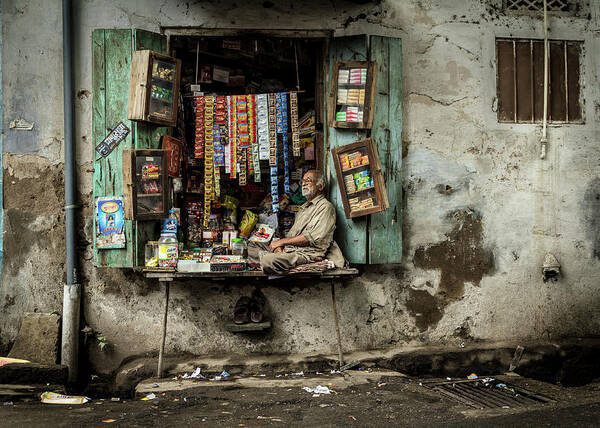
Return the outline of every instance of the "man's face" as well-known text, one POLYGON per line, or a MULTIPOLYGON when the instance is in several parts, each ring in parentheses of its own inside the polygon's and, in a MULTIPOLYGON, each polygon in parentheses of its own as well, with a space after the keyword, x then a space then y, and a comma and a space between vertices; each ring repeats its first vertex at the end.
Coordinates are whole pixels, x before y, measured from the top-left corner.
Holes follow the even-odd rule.
POLYGON ((302 180, 302 193, 305 198, 309 201, 311 200, 321 192, 323 186, 317 186, 317 174, 312 171, 308 171, 304 176, 302 180))

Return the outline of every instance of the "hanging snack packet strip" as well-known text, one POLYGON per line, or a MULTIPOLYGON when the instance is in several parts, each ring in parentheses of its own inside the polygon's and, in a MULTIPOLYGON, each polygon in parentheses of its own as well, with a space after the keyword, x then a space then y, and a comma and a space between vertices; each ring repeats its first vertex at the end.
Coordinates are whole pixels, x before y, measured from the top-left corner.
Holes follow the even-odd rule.
POLYGON ((258 94, 255 96, 256 104, 255 102, 256 120, 256 129, 258 144, 259 156, 259 160, 269 160, 269 123, 268 105, 267 94, 258 94))
POLYGON ((224 146, 224 159, 225 173, 230 175, 231 169, 231 148, 232 134, 230 116, 231 118, 231 96, 226 96, 226 113, 227 111, 225 126, 227 134, 227 138, 226 142, 224 146))
POLYGON ((289 161, 288 125, 287 106, 287 93, 285 92, 278 93, 277 116, 277 120, 276 124, 277 128, 277 133, 282 135, 283 147, 284 169, 284 192, 289 195, 290 191, 289 161))
POLYGON ((205 125, 205 160, 204 164, 205 168, 204 175, 204 212, 203 227, 207 228, 211 210, 211 203, 214 198, 214 189, 213 185, 214 177, 214 173, 213 132, 213 124, 215 97, 213 96, 205 96, 205 115, 204 119, 205 125))
POLYGON ((290 92, 290 113, 291 129, 292 137, 293 157, 300 157, 300 140, 298 126, 298 96, 297 92, 290 92))
POLYGON ((239 176, 239 186, 245 186, 247 182, 246 171, 246 161, 245 150, 248 146, 248 138, 247 109, 246 96, 244 94, 236 97, 237 142, 237 160, 239 176))
POLYGON ((268 95, 269 119, 269 160, 270 168, 271 186, 272 208, 273 212, 275 213, 279 212, 279 208, 277 166, 277 147, 276 118, 276 94, 273 93, 268 95))
POLYGON ((251 147, 251 162, 253 167, 252 169, 254 176, 254 181, 258 183, 261 181, 261 176, 259 154, 259 146, 257 141, 256 122, 256 102, 255 95, 248 95, 249 128, 250 141, 251 147))
POLYGON ((253 116, 252 99, 252 95, 246 95, 247 109, 248 133, 248 148, 246 149, 247 153, 247 175, 248 177, 254 174, 254 167, 252 153, 253 140, 252 135, 253 116))
POLYGON ((226 122, 227 109, 225 96, 216 96, 216 103, 214 125, 214 154, 215 158, 214 165, 218 167, 220 166, 224 166, 224 143, 226 139, 226 134, 224 130, 226 122))
POLYGON ((194 154, 194 158, 198 159, 203 157, 204 151, 204 96, 198 96, 195 100, 196 113, 195 134, 194 154))
POLYGON ((230 178, 235 179, 237 172, 237 125, 236 104, 236 100, 237 96, 231 96, 231 105, 229 117, 230 133, 230 155, 231 161, 230 178))

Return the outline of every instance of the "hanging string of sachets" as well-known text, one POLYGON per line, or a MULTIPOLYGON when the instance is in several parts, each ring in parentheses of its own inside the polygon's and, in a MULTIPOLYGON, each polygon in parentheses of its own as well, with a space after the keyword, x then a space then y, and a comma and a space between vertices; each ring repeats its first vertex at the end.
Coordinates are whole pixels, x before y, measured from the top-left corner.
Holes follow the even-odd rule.
POLYGON ((207 226, 212 204, 220 195, 220 168, 224 166, 224 172, 232 179, 237 179, 240 186, 248 185, 248 176, 254 176, 254 182, 261 182, 260 160, 269 161, 270 171, 270 187, 274 212, 279 212, 279 190, 278 171, 282 166, 284 175, 284 193, 290 193, 290 174, 289 141, 291 135, 293 157, 300 157, 300 144, 298 128, 298 101, 296 92, 286 93, 280 93, 228 96, 199 96, 195 98, 196 116, 196 128, 194 150, 194 158, 204 159, 204 226, 207 226), (278 137, 282 147, 283 165, 279 164, 278 137))

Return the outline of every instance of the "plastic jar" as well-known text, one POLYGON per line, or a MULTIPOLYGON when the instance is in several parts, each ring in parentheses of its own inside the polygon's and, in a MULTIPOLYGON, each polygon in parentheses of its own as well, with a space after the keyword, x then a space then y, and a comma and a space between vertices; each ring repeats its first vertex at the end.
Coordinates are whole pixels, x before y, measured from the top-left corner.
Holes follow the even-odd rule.
POLYGON ((235 239, 231 239, 231 251, 232 255, 236 255, 245 256, 246 254, 247 246, 245 240, 241 238, 233 238, 235 239))
POLYGON ((158 261, 159 267, 176 267, 177 265, 179 245, 175 233, 161 233, 161 236, 158 242, 158 261))

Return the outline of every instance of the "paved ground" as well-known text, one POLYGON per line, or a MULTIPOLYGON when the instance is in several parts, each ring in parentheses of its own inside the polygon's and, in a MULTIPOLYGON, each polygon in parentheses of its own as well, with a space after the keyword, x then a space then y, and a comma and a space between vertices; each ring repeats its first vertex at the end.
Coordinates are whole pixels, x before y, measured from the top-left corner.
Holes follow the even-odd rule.
POLYGON ((518 377, 496 377, 502 380, 555 399, 556 403, 535 405, 525 408, 475 409, 441 396, 421 385, 419 380, 409 378, 398 373, 375 370, 371 372, 352 371, 348 376, 307 373, 303 376, 283 375, 248 377, 218 381, 149 380, 140 385, 136 398, 115 402, 108 399, 92 399, 89 403, 80 406, 48 405, 37 401, 5 403, 0 410, 0 425, 15 427, 125 426, 130 427, 226 426, 230 427, 275 425, 284 426, 476 426, 567 426, 571 427, 598 426, 600 422, 600 382, 576 388, 567 388, 518 377), (332 394, 316 397, 303 390, 303 386, 315 387, 317 385, 326 386, 332 390, 332 394), (140 400, 150 392, 157 397, 151 400, 140 400))

